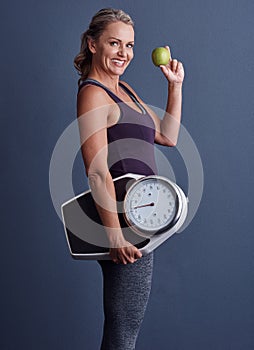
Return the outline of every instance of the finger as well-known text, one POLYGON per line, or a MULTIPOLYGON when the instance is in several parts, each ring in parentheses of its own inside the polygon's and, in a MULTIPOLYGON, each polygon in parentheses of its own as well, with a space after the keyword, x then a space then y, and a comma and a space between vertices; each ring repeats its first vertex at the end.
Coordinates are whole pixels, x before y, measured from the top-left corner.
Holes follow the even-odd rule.
POLYGON ((133 251, 130 251, 126 258, 128 263, 134 263, 134 259, 135 261, 134 256, 134 255, 133 251))
POLYGON ((120 260, 118 256, 118 249, 112 248, 110 250, 110 257, 113 262, 117 264, 121 263, 120 262, 120 260))
POLYGON ((110 259, 114 262, 114 263, 119 264, 119 259, 116 257, 110 259))
POLYGON ((170 62, 172 59, 170 48, 169 46, 165 46, 166 50, 167 48, 170 54, 170 62))
POLYGON ((136 247, 132 246, 130 247, 128 247, 130 248, 126 250, 126 258, 128 263, 134 263, 135 261, 135 257, 136 247))
POLYGON ((163 73, 165 73, 166 69, 165 65, 161 65, 159 66, 163 73))
POLYGON ((112 248, 110 251, 110 255, 109 253, 111 259, 114 263, 118 263, 118 259, 114 250, 112 248))
POLYGON ((119 257, 119 262, 125 265, 128 263, 128 262, 124 256, 120 256, 122 257, 119 257))
POLYGON ((136 253, 137 249, 133 249, 132 252, 131 259, 131 263, 133 263, 137 261, 136 253))
POLYGON ((130 257, 128 262, 132 264, 136 261, 133 256, 132 258, 131 256, 131 259, 130 257))
POLYGON ((123 264, 127 264, 129 261, 129 255, 126 251, 126 249, 123 249, 121 252, 121 260, 123 264))
POLYGON ((136 249, 135 255, 135 259, 136 257, 138 259, 142 257, 142 252, 141 254, 140 250, 136 249))
POLYGON ((182 64, 180 65, 179 66, 177 70, 177 74, 180 75, 184 76, 184 68, 182 64))
POLYGON ((175 59, 174 58, 171 62, 171 68, 173 72, 176 72, 178 61, 175 59))
POLYGON ((181 71, 179 70, 183 69, 183 66, 181 62, 179 60, 177 66, 177 71, 181 71))
POLYGON ((109 252, 109 253, 111 260, 115 261, 113 260, 116 259, 116 255, 115 250, 111 248, 109 252))
POLYGON ((160 65, 161 70, 163 74, 167 77, 168 75, 168 68, 167 70, 166 66, 162 65, 160 65))

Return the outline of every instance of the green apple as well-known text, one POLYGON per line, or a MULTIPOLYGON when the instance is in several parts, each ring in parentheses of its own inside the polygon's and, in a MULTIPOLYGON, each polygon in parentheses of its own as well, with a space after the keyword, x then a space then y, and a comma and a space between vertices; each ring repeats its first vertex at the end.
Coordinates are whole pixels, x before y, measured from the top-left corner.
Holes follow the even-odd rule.
POLYGON ((169 60, 171 59, 169 50, 163 47, 156 47, 152 52, 152 60, 155 66, 165 65, 168 64, 169 60))

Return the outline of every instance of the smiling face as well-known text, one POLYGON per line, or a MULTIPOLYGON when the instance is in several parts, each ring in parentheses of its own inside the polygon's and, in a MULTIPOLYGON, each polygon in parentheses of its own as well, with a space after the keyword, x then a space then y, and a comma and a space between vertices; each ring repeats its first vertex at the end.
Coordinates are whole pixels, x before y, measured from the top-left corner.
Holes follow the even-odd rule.
POLYGON ((111 23, 106 27, 102 34, 97 41, 89 41, 89 48, 93 55, 93 65, 95 70, 103 71, 111 75, 122 75, 134 56, 133 52, 134 40, 134 31, 132 26, 119 21, 111 23))

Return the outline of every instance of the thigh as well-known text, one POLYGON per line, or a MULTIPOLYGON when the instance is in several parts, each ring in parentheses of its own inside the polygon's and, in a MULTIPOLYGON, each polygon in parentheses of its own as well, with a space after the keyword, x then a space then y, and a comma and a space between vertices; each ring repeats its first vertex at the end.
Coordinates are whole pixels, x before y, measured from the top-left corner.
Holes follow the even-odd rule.
POLYGON ((103 283, 104 287, 104 307, 105 317, 110 317, 111 321, 119 319, 119 318, 135 322, 139 322, 142 320, 149 296, 151 288, 153 265, 153 253, 151 253, 138 260, 134 263, 125 265, 121 264, 116 264, 111 261, 100 261, 104 279, 103 283))

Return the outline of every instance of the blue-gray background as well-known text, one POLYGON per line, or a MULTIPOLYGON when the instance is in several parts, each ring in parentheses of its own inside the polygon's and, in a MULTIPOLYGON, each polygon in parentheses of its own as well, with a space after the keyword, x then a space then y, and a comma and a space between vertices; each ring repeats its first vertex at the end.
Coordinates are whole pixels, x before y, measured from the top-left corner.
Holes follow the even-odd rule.
MULTIPOLYGON (((136 349, 145 350, 163 349, 186 350, 250 350, 254 348, 253 203, 253 131, 254 127, 253 70, 253 19, 254 3, 250 0, 229 0, 203 1, 199 0, 157 1, 48 1, 16 1, 1 3, 1 102, 1 139, 2 143, 1 192, 1 326, 0 348, 4 350, 22 349, 51 350, 98 349, 102 330, 102 282, 99 268, 96 262, 73 261, 68 252, 61 221, 57 217, 51 202, 48 184, 48 170, 52 151, 59 136, 75 117, 75 102, 78 77, 72 66, 73 58, 79 49, 81 32, 85 30, 93 14, 101 8, 110 6, 122 8, 132 16, 136 24, 136 39, 135 58, 124 77, 148 104, 165 108, 167 84, 159 71, 151 63, 150 54, 153 47, 170 44, 173 56, 183 61, 186 71, 184 88, 183 123, 192 136, 201 154, 205 176, 205 184, 202 202, 196 217, 182 235, 175 236, 156 251, 155 270, 151 297, 136 349)), ((79 156, 75 164, 74 181, 77 192, 84 190, 87 184, 79 156)), ((167 157, 171 157, 180 185, 186 187, 181 165, 175 150, 166 150, 167 157)))

